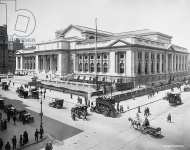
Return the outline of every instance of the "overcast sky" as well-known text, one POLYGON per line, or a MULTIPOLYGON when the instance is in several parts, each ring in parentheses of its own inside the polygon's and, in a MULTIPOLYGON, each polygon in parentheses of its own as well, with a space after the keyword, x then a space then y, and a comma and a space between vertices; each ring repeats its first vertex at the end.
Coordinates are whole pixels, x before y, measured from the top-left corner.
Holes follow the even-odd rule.
MULTIPOLYGON (((28 9, 35 15, 37 24, 34 33, 29 37, 35 37, 37 41, 42 41, 54 38, 54 34, 56 30, 65 28, 71 24, 76 24, 85 26, 94 27, 94 21, 96 16, 98 19, 98 28, 104 30, 116 33, 120 32, 124 32, 132 30, 142 29, 147 28, 168 34, 173 36, 173 43, 177 44, 181 46, 186 47, 190 49, 190 45, 189 41, 190 37, 190 0, 17 0, 18 8, 28 9)), ((9 0, 8 5, 8 24, 9 34, 12 33, 14 26, 15 22, 14 17, 14 3, 9 0)), ((0 13, 2 17, 3 9, 4 8, 0 7, 0 13)), ((2 23, 3 17, 0 18, 1 21, 2 23)))

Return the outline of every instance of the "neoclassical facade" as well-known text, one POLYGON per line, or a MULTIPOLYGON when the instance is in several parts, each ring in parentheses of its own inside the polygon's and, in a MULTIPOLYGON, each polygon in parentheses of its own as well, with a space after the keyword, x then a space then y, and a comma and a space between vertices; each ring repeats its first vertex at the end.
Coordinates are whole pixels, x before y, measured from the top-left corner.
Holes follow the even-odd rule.
POLYGON ((150 84, 158 82, 166 82, 175 80, 182 80, 188 77, 189 73, 188 70, 188 60, 189 54, 186 48, 172 44, 172 37, 162 33, 146 29, 121 33, 114 33, 98 30, 86 27, 75 25, 69 25, 66 29, 57 31, 55 40, 37 43, 35 49, 18 50, 16 56, 16 73, 37 75, 41 78, 45 78, 68 77, 82 81, 86 81, 91 80, 96 77, 98 81, 115 82, 123 82, 125 83, 132 82, 136 85, 143 84, 150 84))

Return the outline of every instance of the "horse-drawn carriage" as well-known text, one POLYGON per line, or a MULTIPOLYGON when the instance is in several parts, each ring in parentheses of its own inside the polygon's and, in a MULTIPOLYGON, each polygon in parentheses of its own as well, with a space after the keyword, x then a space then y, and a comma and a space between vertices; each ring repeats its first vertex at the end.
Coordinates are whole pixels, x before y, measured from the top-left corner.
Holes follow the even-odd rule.
POLYGON ((87 110, 87 106, 85 105, 77 105, 71 108, 71 115, 74 121, 76 116, 78 118, 80 119, 82 118, 86 119, 86 117, 88 114, 87 110))
POLYGON ((180 93, 167 93, 166 100, 168 100, 170 105, 173 106, 182 104, 182 100, 181 99, 180 93))
POLYGON ((96 100, 96 104, 95 106, 91 106, 91 109, 89 109, 93 112, 100 113, 100 114, 104 114, 105 116, 112 117, 116 117, 115 102, 115 100, 111 98, 98 97, 96 100))
POLYGON ((24 123, 29 123, 34 122, 34 118, 33 115, 32 117, 30 113, 25 110, 20 110, 19 112, 18 110, 19 118, 18 119, 24 123))
POLYGON ((2 82, 2 89, 6 91, 7 90, 9 89, 9 84, 8 86, 7 82, 2 82))
POLYGON ((141 123, 138 119, 134 119, 130 118, 128 119, 130 123, 131 121, 131 126, 135 129, 139 131, 144 134, 148 134, 153 136, 156 137, 160 137, 161 135, 161 129, 160 127, 156 127, 150 126, 150 125, 149 121, 146 117, 143 123, 141 125, 141 123))
POLYGON ((50 103, 49 104, 50 107, 53 107, 59 109, 63 108, 63 106, 64 100, 62 99, 54 99, 54 101, 50 103))

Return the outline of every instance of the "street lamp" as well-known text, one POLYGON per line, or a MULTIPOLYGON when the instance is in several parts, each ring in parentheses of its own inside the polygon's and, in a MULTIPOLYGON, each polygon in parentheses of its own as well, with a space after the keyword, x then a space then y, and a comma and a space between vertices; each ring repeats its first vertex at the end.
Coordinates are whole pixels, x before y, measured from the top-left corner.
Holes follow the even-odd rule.
MULTIPOLYGON (((43 96, 45 100, 46 89, 44 89, 40 88, 39 92, 41 96, 41 103, 40 101, 41 106, 40 117, 40 130, 44 131, 43 130, 43 115, 42 106, 42 102, 43 96)), ((42 139, 42 134, 40 134, 40 138, 42 139)))

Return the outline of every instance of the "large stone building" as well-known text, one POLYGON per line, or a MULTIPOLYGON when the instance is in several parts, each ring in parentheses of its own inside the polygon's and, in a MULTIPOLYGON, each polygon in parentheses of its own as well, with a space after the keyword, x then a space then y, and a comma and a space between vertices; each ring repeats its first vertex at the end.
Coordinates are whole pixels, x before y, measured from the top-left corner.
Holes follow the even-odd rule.
POLYGON ((16 55, 16 73, 32 74, 44 78, 51 78, 72 75, 73 78, 85 81, 86 80, 91 80, 95 78, 101 81, 113 82, 134 83, 135 85, 148 84, 172 81, 173 80, 182 80, 188 76, 188 67, 187 63, 189 54, 187 49, 180 46, 175 45, 171 43, 172 37, 166 34, 146 29, 121 33, 117 33, 117 34, 99 30, 97 30, 91 28, 75 25, 71 25, 64 30, 60 30, 56 32, 56 38, 51 41, 37 43, 35 49, 19 50, 16 55))
POLYGON ((0 74, 4 74, 8 72, 8 38, 7 31, 7 27, 5 24, 4 26, 0 26, 0 74))

